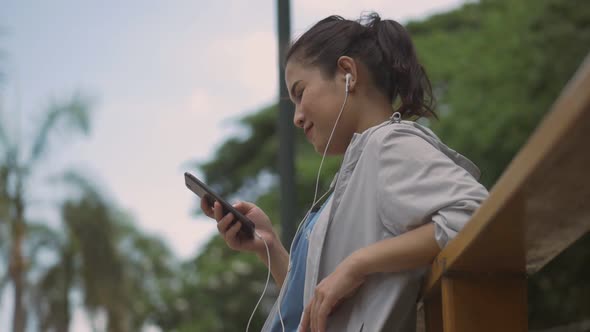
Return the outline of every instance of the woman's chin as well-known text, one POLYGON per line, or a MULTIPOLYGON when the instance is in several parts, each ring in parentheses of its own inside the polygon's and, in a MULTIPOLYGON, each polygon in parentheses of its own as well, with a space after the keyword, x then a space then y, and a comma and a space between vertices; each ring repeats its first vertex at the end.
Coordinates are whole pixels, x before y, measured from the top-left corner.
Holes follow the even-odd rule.
POLYGON ((325 145, 320 145, 312 143, 316 152, 321 155, 322 155, 326 152, 326 156, 336 155, 341 154, 336 151, 334 151, 333 147, 331 147, 325 152, 326 147, 325 145))
POLYGON ((323 144, 317 144, 317 143, 313 141, 311 142, 310 142, 313 146, 316 152, 320 154, 323 154, 325 149, 325 145, 323 144))

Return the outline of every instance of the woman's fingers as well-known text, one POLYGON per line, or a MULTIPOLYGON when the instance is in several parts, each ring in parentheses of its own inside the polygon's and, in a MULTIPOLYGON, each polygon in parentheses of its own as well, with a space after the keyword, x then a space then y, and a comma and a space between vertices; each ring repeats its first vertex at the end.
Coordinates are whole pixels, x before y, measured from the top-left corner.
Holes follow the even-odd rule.
POLYGON ((317 331, 316 321, 316 317, 315 313, 317 312, 321 300, 315 295, 313 300, 310 312, 310 323, 311 331, 317 331))
POLYGON ((229 213, 218 221, 217 226, 218 230, 222 235, 226 233, 231 224, 234 219, 234 217, 232 213, 229 213))
MULTIPOLYGON (((225 234, 225 236, 226 240, 230 240, 230 241, 235 239, 241 227, 241 222, 237 222, 231 226, 227 231, 225 234)), ((227 214, 230 215, 232 214, 227 214)), ((233 220, 233 215, 232 218, 233 220)))
POLYGON ((201 200, 201 209, 205 214, 206 215, 211 218, 214 218, 214 214, 213 207, 209 205, 208 201, 203 197, 201 200))
POLYGON ((326 331, 327 319, 327 318, 330 313, 332 305, 328 299, 329 298, 325 298, 320 305, 316 314, 316 327, 318 331, 322 332, 326 331))
POLYGON ((253 203, 243 201, 239 201, 234 204, 233 203, 233 207, 237 209, 239 211, 244 214, 247 214, 248 212, 256 207, 253 203))
POLYGON ((310 318, 311 302, 305 309, 303 313, 303 316, 301 320, 301 324, 299 327, 299 331, 297 332, 305 332, 309 331, 310 325, 310 318))
POLYGON ((214 211, 214 219, 218 221, 219 222, 223 217, 223 213, 221 204, 215 200, 213 209, 214 211))

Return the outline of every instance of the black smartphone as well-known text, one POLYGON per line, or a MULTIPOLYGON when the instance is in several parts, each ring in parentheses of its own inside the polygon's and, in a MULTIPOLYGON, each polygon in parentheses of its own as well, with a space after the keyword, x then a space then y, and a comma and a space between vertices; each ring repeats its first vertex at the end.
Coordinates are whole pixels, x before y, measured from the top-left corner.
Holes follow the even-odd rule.
POLYGON ((188 189, 189 189, 201 198, 205 198, 209 206, 213 207, 214 202, 218 201, 221 205, 223 209, 223 214, 225 215, 231 212, 235 218, 231 225, 235 224, 238 220, 243 224, 239 232, 248 238, 253 238, 255 225, 253 222, 237 210, 230 204, 218 195, 204 183, 188 172, 185 172, 185 183, 188 189))

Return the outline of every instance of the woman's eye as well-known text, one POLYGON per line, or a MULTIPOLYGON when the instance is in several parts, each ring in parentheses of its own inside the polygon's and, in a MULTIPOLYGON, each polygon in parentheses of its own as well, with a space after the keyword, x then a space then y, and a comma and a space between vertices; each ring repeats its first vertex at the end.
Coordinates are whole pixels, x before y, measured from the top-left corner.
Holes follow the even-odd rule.
POLYGON ((301 89, 297 96, 298 101, 299 100, 301 100, 303 93, 305 89, 301 89))

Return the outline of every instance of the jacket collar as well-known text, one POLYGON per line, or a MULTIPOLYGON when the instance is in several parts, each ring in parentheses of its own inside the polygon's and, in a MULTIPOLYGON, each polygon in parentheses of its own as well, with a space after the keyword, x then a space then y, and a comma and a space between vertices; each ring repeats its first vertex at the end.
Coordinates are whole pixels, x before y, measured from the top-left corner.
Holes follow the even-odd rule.
POLYGON ((382 127, 391 123, 389 120, 378 125, 371 127, 367 129, 361 133, 354 133, 350 143, 345 153, 341 168, 341 173, 345 174, 349 174, 354 168, 360 157, 363 150, 372 134, 377 130, 382 127))

